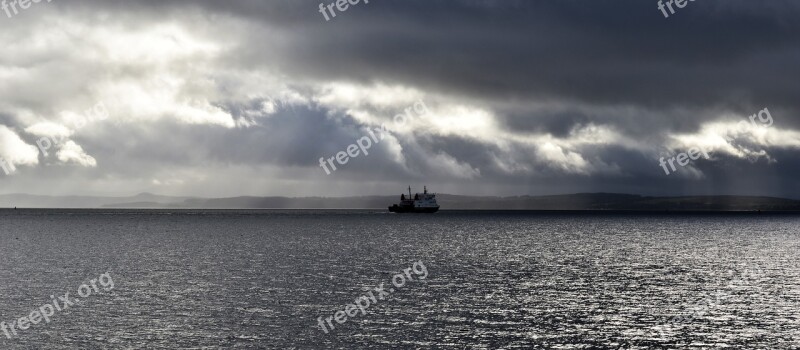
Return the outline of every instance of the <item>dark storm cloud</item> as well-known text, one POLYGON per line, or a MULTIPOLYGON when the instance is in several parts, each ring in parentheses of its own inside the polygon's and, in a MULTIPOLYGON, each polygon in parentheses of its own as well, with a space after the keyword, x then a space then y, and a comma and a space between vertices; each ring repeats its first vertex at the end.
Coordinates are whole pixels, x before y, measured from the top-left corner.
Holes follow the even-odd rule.
MULTIPOLYGON (((768 5, 742 1, 693 3, 666 20, 651 1, 544 1, 484 3, 467 1, 386 1, 353 8, 331 22, 320 21, 321 16, 313 11, 313 2, 299 2, 292 8, 277 5, 274 11, 262 10, 270 22, 277 13, 286 14, 293 22, 277 21, 286 29, 297 29, 292 60, 295 69, 333 78, 401 80, 485 97, 553 97, 600 103, 623 103, 660 106, 678 105, 703 106, 718 104, 738 104, 742 97, 757 103, 794 106, 797 86, 789 76, 781 73, 791 69, 798 56, 800 23, 795 20, 799 6, 789 1, 773 2, 768 5), (299 8, 307 8, 309 13, 302 15, 299 8)), ((252 46, 263 51, 270 48, 252 46)))
POLYGON ((230 60, 262 61, 266 58, 279 59, 282 67, 296 76, 332 79, 399 82, 486 99, 535 98, 555 98, 595 104, 625 104, 660 108, 677 106, 701 109, 720 106, 745 112, 764 104, 797 112, 798 86, 791 74, 800 58, 800 22, 796 21, 800 5, 789 0, 760 3, 744 1, 696 1, 665 20, 653 1, 409 1, 379 1, 353 6, 329 23, 317 11, 317 1, 95 1, 81 4, 120 13, 133 10, 157 14, 166 9, 178 14, 188 8, 200 9, 209 16, 237 16, 289 35, 279 46, 259 45, 259 37, 269 36, 270 32, 253 32, 248 45, 231 54, 230 60))
MULTIPOLYGON (((797 167, 793 134, 760 144, 779 162, 772 164, 745 161, 719 150, 716 161, 692 164, 704 176, 694 177, 681 173, 665 176, 658 166, 658 157, 670 153, 674 136, 699 133, 723 115, 734 123, 768 106, 775 116, 774 130, 791 132, 800 129, 800 111, 797 61, 800 57, 800 3, 788 0, 757 2, 740 0, 694 1, 665 19, 655 1, 623 0, 578 1, 378 0, 357 4, 327 23, 318 10, 319 1, 266 1, 91 0, 54 2, 41 9, 57 13, 62 23, 87 23, 101 30, 138 31, 174 22, 191 33, 228 46, 203 62, 211 68, 195 72, 195 55, 182 58, 163 71, 190 77, 177 101, 192 100, 213 117, 227 112, 238 125, 232 127, 219 118, 192 120, 139 119, 133 124, 98 124, 96 131, 74 136, 101 167, 83 175, 91 178, 137 176, 148 180, 156 169, 173 167, 209 173, 220 167, 270 166, 303 169, 330 182, 393 181, 424 177, 450 186, 450 191, 472 191, 476 182, 511 193, 540 193, 594 191, 663 194, 722 192, 763 176, 773 185, 750 186, 753 192, 800 196, 800 190, 786 188, 797 167), (432 107, 455 106, 465 105, 488 111, 497 129, 486 128, 486 135, 420 129, 392 132, 392 139, 326 178, 315 162, 320 157, 331 157, 365 134, 365 111, 389 121, 383 110, 314 101, 327 84, 343 82, 369 87, 377 83, 411 87, 425 94, 432 107), (252 116, 273 92, 255 83, 261 72, 284 76, 288 87, 312 97, 290 109, 252 116)), ((50 82, 0 87, 11 105, 23 105, 32 110, 58 112, 48 106, 97 92, 87 82, 104 77, 116 81, 150 75, 157 64, 125 65, 101 57, 88 66, 81 54, 60 46, 30 53, 43 75, 61 77, 50 82)), ((31 143, 37 137, 20 131, 30 126, 30 115, 0 111, 0 121, 31 143)), ((20 30, 39 18, 31 9, 8 24, 20 30)), ((0 64, 20 65, 14 56, 0 60, 0 64)), ((85 97, 78 106, 96 102, 85 97)))
MULTIPOLYGON (((663 18, 654 1, 385 1, 356 6, 327 23, 316 10, 317 2, 240 2, 224 3, 211 1, 192 5, 207 8, 210 13, 227 13, 278 28, 291 37, 280 48, 258 45, 259 33, 253 33, 252 44, 235 53, 238 58, 257 61, 280 52, 281 67, 297 76, 332 79, 399 82, 491 101, 534 98, 555 99, 598 105, 628 105, 646 108, 687 108, 683 113, 669 116, 697 124, 703 110, 713 108, 746 113, 762 106, 785 109, 788 114, 797 114, 799 88, 792 74, 800 57, 800 22, 796 21, 800 5, 790 1, 774 1, 767 4, 742 1, 718 1, 694 2, 668 19, 663 18)), ((556 133, 563 132, 566 126, 558 125, 552 130, 556 133)))

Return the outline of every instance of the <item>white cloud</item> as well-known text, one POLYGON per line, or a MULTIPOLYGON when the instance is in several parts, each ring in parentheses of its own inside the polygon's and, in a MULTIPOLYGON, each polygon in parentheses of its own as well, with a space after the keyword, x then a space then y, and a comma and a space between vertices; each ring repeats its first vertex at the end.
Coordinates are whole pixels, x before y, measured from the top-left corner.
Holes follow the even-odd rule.
POLYGON ((56 138, 64 138, 68 137, 73 134, 70 129, 63 125, 54 122, 46 121, 44 122, 40 122, 30 126, 25 129, 25 132, 41 137, 56 138))
POLYGON ((800 148, 800 132, 792 130, 780 130, 776 124, 768 127, 758 125, 746 128, 742 127, 741 121, 717 121, 704 124, 697 132, 693 133, 671 135, 670 142, 666 145, 673 150, 683 152, 691 148, 698 147, 709 152, 725 154, 739 158, 753 161, 763 157, 770 161, 775 161, 769 154, 769 149, 795 149, 800 148))
POLYGON ((537 156, 543 164, 547 164, 550 168, 563 171, 567 173, 575 174, 588 175, 592 169, 591 165, 579 154, 575 152, 563 149, 563 148, 552 143, 546 143, 537 148, 537 156))
POLYGON ((89 167, 97 167, 97 161, 91 156, 85 153, 81 146, 70 140, 63 144, 57 152, 56 155, 59 161, 64 164, 74 164, 89 167))
POLYGON ((38 155, 39 153, 36 147, 25 143, 15 132, 3 125, 0 125, 0 156, 5 161, 8 166, 10 171, 16 170, 16 166, 21 165, 32 166, 38 164, 38 155))

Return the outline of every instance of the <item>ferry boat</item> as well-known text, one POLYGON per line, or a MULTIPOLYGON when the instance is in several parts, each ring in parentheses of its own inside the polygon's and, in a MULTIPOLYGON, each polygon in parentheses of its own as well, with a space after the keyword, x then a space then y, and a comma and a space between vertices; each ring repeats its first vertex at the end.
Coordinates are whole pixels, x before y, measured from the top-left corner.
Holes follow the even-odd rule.
POLYGON ((395 213, 434 213, 438 211, 440 207, 437 203, 435 194, 429 194, 426 187, 424 187, 424 193, 416 193, 412 198, 411 193, 411 189, 409 185, 408 197, 401 193, 401 201, 399 204, 395 204, 389 207, 389 211, 395 213))

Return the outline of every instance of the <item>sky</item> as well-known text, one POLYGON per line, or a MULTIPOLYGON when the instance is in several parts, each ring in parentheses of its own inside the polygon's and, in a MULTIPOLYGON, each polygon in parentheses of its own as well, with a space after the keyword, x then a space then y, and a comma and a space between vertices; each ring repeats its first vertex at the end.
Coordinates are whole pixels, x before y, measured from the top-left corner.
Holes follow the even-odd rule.
POLYGON ((43 0, 24 9, 16 3, 0 13, 0 193, 120 196, 146 192, 168 195, 211 197, 252 196, 352 196, 402 193, 408 185, 441 193, 502 196, 605 192, 671 196, 690 195, 764 195, 800 199, 800 20, 800 1, 700 0, 660 10, 658 0, 381 0, 359 1, 342 11, 335 3, 299 0, 51 0, 43 0))

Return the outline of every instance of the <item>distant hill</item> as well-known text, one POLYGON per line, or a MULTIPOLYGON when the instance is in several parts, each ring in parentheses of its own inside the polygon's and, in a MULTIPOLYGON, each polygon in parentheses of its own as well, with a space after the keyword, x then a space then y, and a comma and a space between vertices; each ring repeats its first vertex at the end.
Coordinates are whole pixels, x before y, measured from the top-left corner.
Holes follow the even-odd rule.
MULTIPOLYGON (((470 209, 503 210, 601 210, 680 211, 800 211, 800 201, 773 197, 726 196, 651 197, 626 194, 600 193, 575 194, 546 196, 519 196, 503 197, 469 196, 437 194, 438 201, 443 210, 470 209)), ((41 208, 197 208, 220 209, 341 209, 363 208, 368 209, 384 209, 399 200, 399 196, 323 197, 257 197, 201 198, 162 196, 146 193, 131 197, 51 196, 37 196, 22 194, 0 195, 0 207, 41 208)))
POLYGON ((173 205, 179 205, 190 197, 173 197, 156 195, 148 193, 142 193, 135 196, 121 197, 81 196, 44 196, 24 194, 12 194, 0 195, 0 207, 39 208, 95 208, 119 206, 124 207, 140 207, 134 205, 128 206, 129 204, 142 203, 148 203, 157 207, 167 207, 173 205))

